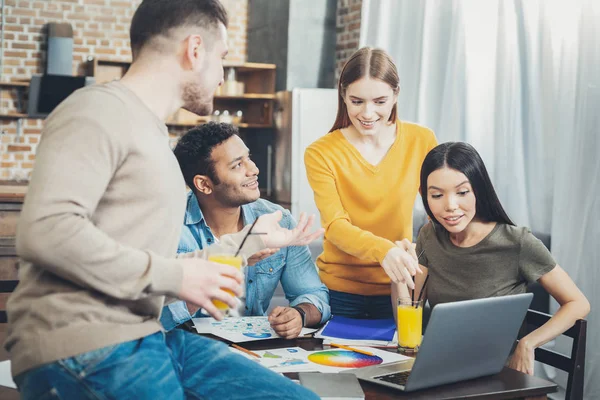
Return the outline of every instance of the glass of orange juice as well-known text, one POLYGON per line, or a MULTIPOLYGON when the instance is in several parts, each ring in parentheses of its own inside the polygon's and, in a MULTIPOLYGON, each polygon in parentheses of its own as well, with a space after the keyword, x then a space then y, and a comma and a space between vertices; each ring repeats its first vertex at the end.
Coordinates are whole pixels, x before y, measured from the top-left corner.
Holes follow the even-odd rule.
POLYGON ((398 343, 398 351, 405 353, 413 353, 417 352, 421 343, 422 335, 423 300, 413 300, 410 298, 397 298, 397 321, 398 343))
MULTIPOLYGON (((224 247, 218 244, 208 247, 205 253, 206 258, 210 261, 222 264, 230 265, 238 269, 243 271, 243 269, 247 264, 246 260, 241 254, 235 255, 237 249, 224 247)), ((212 302, 219 310, 224 311, 228 310, 229 306, 225 303, 219 300, 213 300, 212 302)), ((234 296, 234 293, 228 290, 224 290, 228 293, 234 296)), ((242 283, 243 288, 246 283, 242 283)))

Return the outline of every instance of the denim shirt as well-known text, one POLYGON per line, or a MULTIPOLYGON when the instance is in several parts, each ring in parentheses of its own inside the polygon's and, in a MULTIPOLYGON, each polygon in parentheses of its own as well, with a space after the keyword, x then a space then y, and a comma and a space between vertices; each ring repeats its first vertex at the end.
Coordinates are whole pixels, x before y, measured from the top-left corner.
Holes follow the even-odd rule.
MULTIPOLYGON (((246 304, 245 315, 254 316, 265 316, 277 285, 281 281, 285 295, 291 307, 304 303, 313 304, 322 314, 321 323, 327 321, 331 316, 328 290, 319 278, 316 267, 312 261, 310 252, 307 246, 295 246, 280 249, 277 253, 247 268, 246 281, 246 304)), ((209 246, 216 241, 211 229, 206 223, 195 195, 191 191, 188 195, 184 224, 178 248, 178 253, 192 252, 209 246)), ((242 206, 244 225, 250 224, 261 215, 281 210, 283 215, 280 225, 290 230, 296 226, 296 222, 288 211, 277 205, 262 199, 256 201, 242 206)), ((161 317, 161 323, 166 330, 170 330, 191 318, 184 301, 177 301, 164 307, 161 317)), ((198 312, 198 316, 204 316, 198 312)))

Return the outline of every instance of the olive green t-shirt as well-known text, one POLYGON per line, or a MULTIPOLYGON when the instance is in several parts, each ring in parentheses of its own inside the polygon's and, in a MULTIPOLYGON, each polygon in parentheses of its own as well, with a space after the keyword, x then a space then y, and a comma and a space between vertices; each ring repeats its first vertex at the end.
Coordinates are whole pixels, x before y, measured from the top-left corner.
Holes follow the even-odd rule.
POLYGON ((476 245, 469 247, 458 247, 451 242, 448 232, 438 225, 434 227, 431 222, 422 228, 418 236, 416 251, 420 254, 419 263, 428 268, 427 297, 432 307, 440 303, 525 293, 528 284, 536 281, 542 276, 553 269, 557 263, 543 243, 534 236, 527 228, 498 223, 488 235, 476 245))

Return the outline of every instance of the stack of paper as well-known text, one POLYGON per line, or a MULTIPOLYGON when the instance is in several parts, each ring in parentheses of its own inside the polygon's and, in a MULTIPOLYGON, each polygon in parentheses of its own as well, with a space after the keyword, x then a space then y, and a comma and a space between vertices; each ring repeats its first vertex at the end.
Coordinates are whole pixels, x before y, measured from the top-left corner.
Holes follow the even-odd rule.
POLYGON ((334 343, 359 346, 396 347, 397 343, 396 325, 394 319, 356 319, 337 316, 333 316, 322 329, 315 334, 315 338, 322 338, 324 344, 334 343))

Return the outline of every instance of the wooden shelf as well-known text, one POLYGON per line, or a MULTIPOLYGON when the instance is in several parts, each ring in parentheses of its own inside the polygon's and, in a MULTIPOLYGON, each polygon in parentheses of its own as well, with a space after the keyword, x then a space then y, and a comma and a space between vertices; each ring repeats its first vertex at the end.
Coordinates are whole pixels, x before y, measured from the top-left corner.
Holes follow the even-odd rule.
POLYGON ((207 122, 201 121, 195 124, 193 123, 189 123, 171 122, 167 121, 165 124, 168 126, 172 127, 191 128, 205 123, 207 122))
POLYGON ((25 90, 29 89, 30 83, 27 81, 13 81, 11 82, 0 82, 0 90, 5 90, 16 89, 17 98, 15 99, 16 103, 16 110, 13 111, 11 110, 7 112, 0 112, 0 120, 18 120, 26 118, 34 118, 25 113, 16 112, 22 107, 25 90))
POLYGON ((245 71, 262 70, 269 69, 273 70, 277 69, 275 64, 260 63, 255 63, 247 62, 245 63, 224 63, 223 66, 225 68, 235 68, 240 71, 245 71))
POLYGON ((127 66, 131 64, 131 61, 126 61, 112 60, 99 58, 97 60, 99 64, 108 65, 112 65, 127 66))
MULTIPOLYGON (((228 68, 232 67, 235 68, 249 70, 253 70, 276 69, 276 65, 267 63, 260 63, 246 62, 242 63, 236 62, 224 62, 223 65, 224 68, 228 68)), ((99 64, 110 65, 127 65, 131 64, 131 60, 114 60, 97 57, 93 59, 99 64)))
MULTIPOLYGON (((186 123, 170 122, 166 122, 167 127, 168 126, 175 127, 188 128, 192 128, 206 123, 208 121, 200 121, 197 123, 186 123)), ((272 128, 272 125, 263 124, 249 123, 242 123, 235 125, 239 128, 245 129, 246 128, 272 128)))
MULTIPOLYGON (((216 102, 215 106, 227 108, 231 107, 242 110, 246 119, 252 122, 237 124, 239 128, 261 129, 274 127, 271 123, 275 96, 274 90, 276 65, 263 63, 224 63, 224 68, 235 68, 238 73, 238 79, 244 83, 246 88, 249 92, 239 96, 217 95, 213 96, 216 102)), ((89 66, 88 75, 96 77, 96 84, 120 78, 126 71, 131 61, 122 61, 97 58, 88 61, 89 66)), ((36 117, 30 117, 27 113, 8 112, 0 114, 0 120, 40 119, 36 117)), ((4 89, 21 88, 29 88, 29 81, 16 81, 14 82, 0 82, 0 88, 4 89)), ((166 126, 189 128, 204 123, 204 120, 197 123, 180 122, 167 122, 166 126)))
POLYGON ((89 59, 88 58, 86 75, 95 77, 96 83, 106 83, 122 77, 128 69, 131 63, 130 61, 120 61, 95 58, 89 59))
POLYGON ((0 184, 0 203, 6 202, 15 203, 22 203, 24 198, 27 191, 27 186, 23 184, 11 184, 7 185, 3 184, 0 184))
POLYGON ((249 123, 243 123, 236 125, 240 128, 271 128, 274 126, 267 124, 249 123))
POLYGON ((28 88, 30 85, 30 83, 26 81, 17 81, 15 82, 0 82, 0 88, 28 88))
POLYGON ((9 113, 3 114, 5 113, 0 113, 0 119, 8 120, 15 119, 39 119, 36 117, 31 117, 27 114, 21 113, 9 113))
POLYGON ((272 100, 276 99, 274 94, 247 93, 246 94, 239 96, 216 95, 214 97, 215 99, 234 100, 245 100, 243 99, 250 100, 262 99, 267 100, 272 100))
MULTIPOLYGON (((246 62, 242 63, 236 62, 224 62, 223 65, 224 68, 236 68, 242 70, 258 70, 271 69, 276 70, 276 64, 246 62)), ((123 66, 131 64, 131 60, 114 60, 97 57, 93 59, 99 64, 110 65, 118 65, 123 66)))

